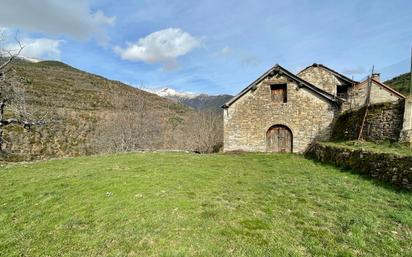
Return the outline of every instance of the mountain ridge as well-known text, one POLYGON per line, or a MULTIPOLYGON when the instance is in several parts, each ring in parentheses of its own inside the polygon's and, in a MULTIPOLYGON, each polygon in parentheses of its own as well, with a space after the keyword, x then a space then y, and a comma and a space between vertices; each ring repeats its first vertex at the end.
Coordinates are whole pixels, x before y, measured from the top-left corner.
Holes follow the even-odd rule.
POLYGON ((234 96, 226 94, 215 95, 211 95, 203 93, 181 92, 169 87, 164 87, 156 89, 141 88, 141 89, 175 101, 186 105, 198 110, 219 110, 222 105, 228 101, 234 96))

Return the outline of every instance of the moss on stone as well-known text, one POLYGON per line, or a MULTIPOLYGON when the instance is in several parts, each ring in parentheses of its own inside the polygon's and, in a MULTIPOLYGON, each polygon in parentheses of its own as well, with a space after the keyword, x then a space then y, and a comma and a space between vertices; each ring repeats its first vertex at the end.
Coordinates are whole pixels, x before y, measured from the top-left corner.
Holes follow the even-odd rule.
POLYGON ((307 151, 306 156, 324 163, 330 164, 362 174, 393 184, 397 186, 412 190, 412 151, 409 155, 401 151, 395 153, 387 151, 382 152, 378 150, 380 148, 372 148, 369 143, 366 145, 360 146, 355 144, 351 146, 346 144, 328 143, 316 143, 307 151))

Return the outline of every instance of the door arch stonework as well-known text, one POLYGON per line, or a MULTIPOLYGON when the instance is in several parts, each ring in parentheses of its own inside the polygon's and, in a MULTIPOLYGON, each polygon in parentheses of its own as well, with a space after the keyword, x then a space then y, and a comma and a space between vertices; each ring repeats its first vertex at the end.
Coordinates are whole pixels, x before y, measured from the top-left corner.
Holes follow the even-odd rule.
POLYGON ((293 150, 293 136, 292 132, 287 126, 281 125, 275 125, 271 127, 267 130, 266 137, 266 148, 267 152, 292 152, 293 150))

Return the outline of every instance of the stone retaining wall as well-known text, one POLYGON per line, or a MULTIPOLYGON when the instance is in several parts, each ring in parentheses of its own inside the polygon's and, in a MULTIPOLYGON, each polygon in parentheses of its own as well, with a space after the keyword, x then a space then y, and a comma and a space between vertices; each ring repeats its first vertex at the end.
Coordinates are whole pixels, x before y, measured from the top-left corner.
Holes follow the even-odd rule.
POLYGON ((304 155, 310 158, 325 163, 335 165, 335 166, 347 169, 351 169, 359 173, 364 174, 377 179, 388 182, 397 186, 405 188, 412 191, 412 156, 402 156, 391 154, 370 152, 363 150, 355 150, 347 148, 332 146, 320 143, 314 143, 304 155))
MULTIPOLYGON (((399 140, 400 134, 402 130, 404 107, 404 101, 398 101, 400 102, 386 103, 371 105, 368 110, 368 114, 365 123, 362 135, 362 139, 375 142, 380 141, 390 141, 394 142, 399 140)), ((358 137, 365 112, 365 107, 355 111, 347 111, 339 116, 334 126, 332 133, 332 140, 356 140, 358 137)))

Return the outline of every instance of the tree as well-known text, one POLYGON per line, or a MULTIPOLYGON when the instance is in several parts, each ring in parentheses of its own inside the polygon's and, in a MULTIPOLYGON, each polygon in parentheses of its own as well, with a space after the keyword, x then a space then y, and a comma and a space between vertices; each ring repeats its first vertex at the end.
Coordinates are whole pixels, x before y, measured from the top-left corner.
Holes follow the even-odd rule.
MULTIPOLYGON (((3 151, 3 144, 5 143, 4 136, 4 129, 9 126, 20 126, 29 131, 33 126, 41 124, 43 122, 37 121, 33 121, 32 117, 28 111, 27 111, 23 89, 15 87, 15 81, 7 76, 10 71, 8 68, 14 59, 18 57, 24 48, 20 42, 16 39, 18 45, 18 49, 8 49, 0 48, 0 152, 3 151), (12 109, 14 109, 10 112, 17 116, 15 117, 6 118, 6 110, 9 106, 12 109), (11 103, 11 94, 14 95, 13 103, 11 103), (12 90, 7 90, 6 88, 10 89, 12 90)), ((5 41, 5 37, 0 34, 0 43, 5 41)))
POLYGON ((115 107, 113 111, 109 112, 97 122, 96 135, 96 142, 97 152, 125 152, 150 149, 155 148, 159 138, 160 130, 155 116, 147 106, 146 100, 141 96, 136 96, 130 91, 122 95, 112 89, 112 105, 115 107))
POLYGON ((205 153, 218 152, 223 145, 223 124, 222 113, 211 110, 200 110, 192 122, 191 134, 193 142, 193 150, 199 152, 205 153))

